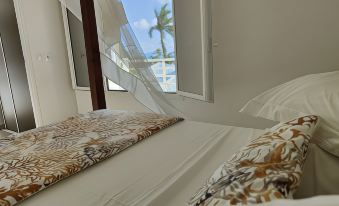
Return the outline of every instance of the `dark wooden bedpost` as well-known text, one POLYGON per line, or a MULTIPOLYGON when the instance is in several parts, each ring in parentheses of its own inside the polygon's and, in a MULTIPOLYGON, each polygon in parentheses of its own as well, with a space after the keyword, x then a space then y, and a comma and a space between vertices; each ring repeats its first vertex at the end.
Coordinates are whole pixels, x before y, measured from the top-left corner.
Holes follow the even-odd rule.
POLYGON ((80 0, 83 26, 85 42, 87 59, 89 77, 93 110, 106 109, 105 90, 104 91, 103 77, 101 65, 99 45, 97 30, 96 20, 95 15, 94 0, 80 0))

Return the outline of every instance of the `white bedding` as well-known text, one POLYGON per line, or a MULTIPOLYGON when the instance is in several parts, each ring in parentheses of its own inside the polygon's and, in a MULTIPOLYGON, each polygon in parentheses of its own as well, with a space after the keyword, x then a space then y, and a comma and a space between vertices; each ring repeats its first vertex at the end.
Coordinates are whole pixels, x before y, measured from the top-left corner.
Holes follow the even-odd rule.
MULTIPOLYGON (((47 189, 24 201, 20 206, 128 206, 184 206, 192 195, 221 163, 225 161, 237 150, 247 142, 255 134, 261 134, 262 130, 235 127, 188 121, 184 121, 169 128, 136 145, 116 156, 94 166, 47 189)), ((301 200, 302 202, 291 201, 273 202, 268 205, 303 205, 310 202, 314 205, 332 205, 334 200, 339 200, 337 196, 327 198, 321 197, 314 199, 301 200)), ((312 155, 311 165, 314 159, 312 155)), ((309 186, 304 184, 305 189, 309 186)), ((308 190, 308 194, 313 192, 308 190)))

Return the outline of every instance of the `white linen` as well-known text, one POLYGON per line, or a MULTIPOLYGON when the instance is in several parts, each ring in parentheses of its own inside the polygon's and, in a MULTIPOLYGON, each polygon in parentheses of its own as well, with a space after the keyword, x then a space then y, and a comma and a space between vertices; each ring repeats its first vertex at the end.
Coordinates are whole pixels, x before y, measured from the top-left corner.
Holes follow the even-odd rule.
POLYGON ((116 156, 94 166, 49 188, 26 200, 19 205, 24 206, 101 206, 166 205, 184 205, 191 196, 214 170, 219 165, 226 160, 238 149, 245 144, 254 133, 260 133, 260 130, 240 128, 212 124, 184 121, 160 132, 116 156))
POLYGON ((254 98, 247 103, 241 111, 251 115, 276 121, 283 122, 302 116, 309 115, 317 115, 321 117, 320 125, 314 136, 313 141, 321 147, 331 153, 339 157, 339 71, 308 75, 298 78, 269 90, 254 98))

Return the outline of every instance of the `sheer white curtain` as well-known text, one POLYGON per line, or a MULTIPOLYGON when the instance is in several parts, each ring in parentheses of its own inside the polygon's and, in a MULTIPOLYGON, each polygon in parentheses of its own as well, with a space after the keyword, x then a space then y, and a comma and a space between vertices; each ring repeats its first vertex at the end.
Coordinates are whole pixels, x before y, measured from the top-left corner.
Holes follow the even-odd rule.
MULTIPOLYGON (((103 74, 112 81, 124 88, 140 102, 154 112, 157 113, 169 114, 184 117, 183 113, 176 109, 167 98, 152 71, 150 63, 149 64, 130 26, 126 16, 122 2, 119 0, 94 0, 95 4, 96 16, 102 64, 103 74)), ((80 0, 60 0, 64 5, 81 20, 80 0)))

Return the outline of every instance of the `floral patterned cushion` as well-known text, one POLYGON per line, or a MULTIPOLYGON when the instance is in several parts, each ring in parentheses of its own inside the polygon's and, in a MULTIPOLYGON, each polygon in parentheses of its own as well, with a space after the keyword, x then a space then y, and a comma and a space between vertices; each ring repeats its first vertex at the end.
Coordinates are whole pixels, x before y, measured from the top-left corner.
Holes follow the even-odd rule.
POLYGON ((293 194, 299 186, 302 174, 302 170, 306 157, 310 139, 317 125, 318 120, 318 116, 306 116, 285 123, 281 123, 272 128, 259 137, 253 140, 246 146, 234 154, 230 160, 220 166, 209 179, 205 185, 190 199, 189 206, 204 206, 239 205, 261 203, 270 201, 276 199, 292 198, 293 194))

